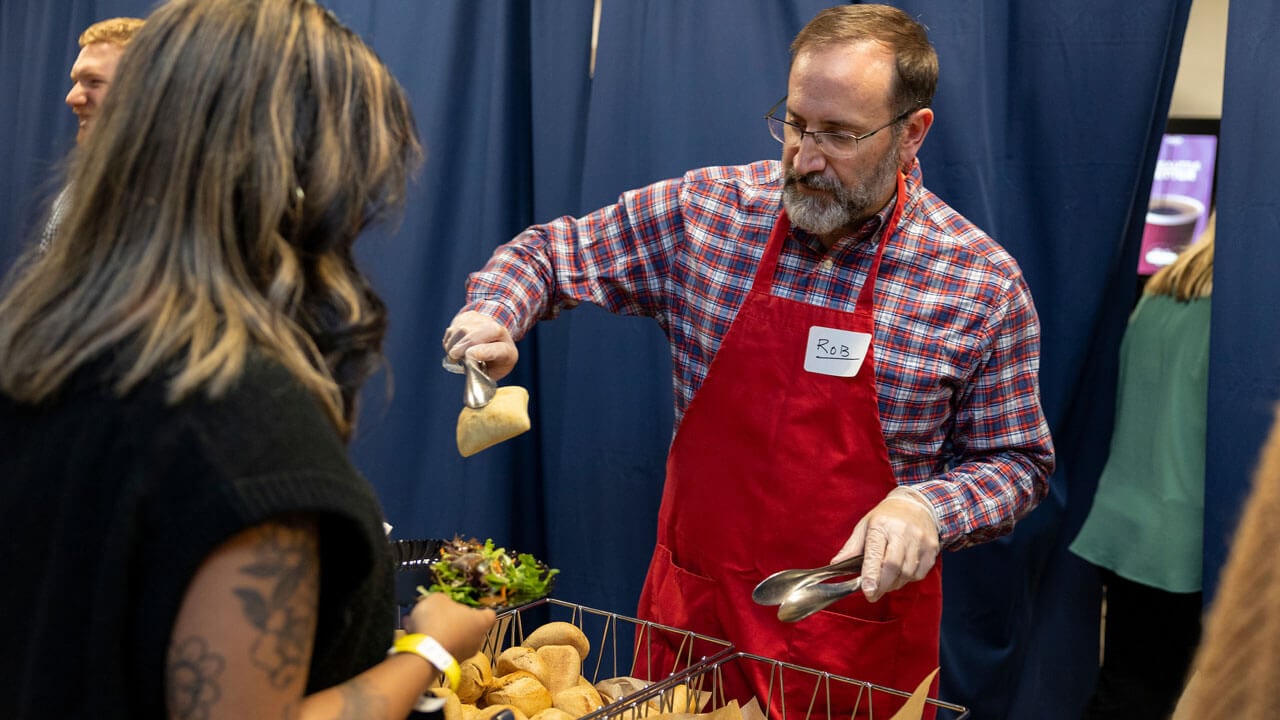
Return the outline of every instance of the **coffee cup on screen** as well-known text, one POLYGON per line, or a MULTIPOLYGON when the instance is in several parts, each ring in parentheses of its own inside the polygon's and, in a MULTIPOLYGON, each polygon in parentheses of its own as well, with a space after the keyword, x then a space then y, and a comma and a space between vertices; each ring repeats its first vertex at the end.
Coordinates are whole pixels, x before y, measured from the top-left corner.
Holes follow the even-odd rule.
POLYGON ((1192 197, 1173 194, 1152 197, 1146 216, 1143 246, 1155 251, 1161 251, 1175 256, 1192 243, 1198 222, 1205 213, 1205 207, 1202 201, 1192 197))

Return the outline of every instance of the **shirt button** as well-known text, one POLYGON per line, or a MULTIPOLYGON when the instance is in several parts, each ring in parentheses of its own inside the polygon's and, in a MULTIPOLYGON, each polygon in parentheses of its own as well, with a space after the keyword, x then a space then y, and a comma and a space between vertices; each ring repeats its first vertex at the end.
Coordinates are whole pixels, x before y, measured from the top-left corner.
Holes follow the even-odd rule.
POLYGON ((834 267, 834 263, 830 258, 826 258, 821 262, 820 266, 822 270, 826 271, 830 271, 834 267))

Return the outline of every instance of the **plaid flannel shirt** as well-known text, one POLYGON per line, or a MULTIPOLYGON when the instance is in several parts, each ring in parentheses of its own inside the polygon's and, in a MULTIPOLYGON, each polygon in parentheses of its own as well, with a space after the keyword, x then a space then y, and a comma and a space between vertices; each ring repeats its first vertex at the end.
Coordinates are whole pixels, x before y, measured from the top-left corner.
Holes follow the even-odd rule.
MULTIPOLYGON (((876 378, 882 427, 897 482, 920 491, 934 505, 944 546, 958 548, 1002 536, 1043 498, 1054 463, 1053 446, 1039 398, 1039 322, 1028 287, 1016 262, 993 240, 923 187, 918 162, 907 176, 904 214, 885 251, 874 296, 876 378)), ((519 339, 537 322, 586 301, 616 313, 655 317, 670 340, 677 425, 752 284, 781 204, 782 169, 776 160, 742 166, 705 168, 622 194, 617 203, 580 218, 565 217, 530 228, 498 249, 482 270, 469 276, 467 309, 493 316, 519 339)), ((794 227, 780 253, 773 293, 796 300, 851 311, 872 261, 888 207, 827 252, 815 238, 794 227)))

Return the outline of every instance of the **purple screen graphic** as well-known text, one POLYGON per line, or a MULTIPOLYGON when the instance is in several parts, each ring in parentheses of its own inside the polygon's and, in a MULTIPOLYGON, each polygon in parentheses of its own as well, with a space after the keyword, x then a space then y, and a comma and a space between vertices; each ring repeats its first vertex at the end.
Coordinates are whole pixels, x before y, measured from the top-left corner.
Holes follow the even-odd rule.
POLYGON ((1217 140, 1217 135, 1166 133, 1163 139, 1153 182, 1138 267, 1139 275, 1150 275, 1174 260, 1179 252, 1199 239, 1206 226, 1212 199, 1217 140))

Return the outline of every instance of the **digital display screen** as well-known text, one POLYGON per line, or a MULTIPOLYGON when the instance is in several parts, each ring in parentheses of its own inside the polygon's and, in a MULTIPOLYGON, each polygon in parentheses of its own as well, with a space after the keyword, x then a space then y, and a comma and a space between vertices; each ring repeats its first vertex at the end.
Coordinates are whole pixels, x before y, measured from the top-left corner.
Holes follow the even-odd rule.
POLYGON ((1176 123, 1170 120, 1169 131, 1164 134, 1153 179, 1138 265, 1138 275, 1150 275, 1172 262, 1180 252, 1198 240, 1206 228, 1213 201, 1214 177, 1218 136, 1216 132, 1176 132, 1176 123))

